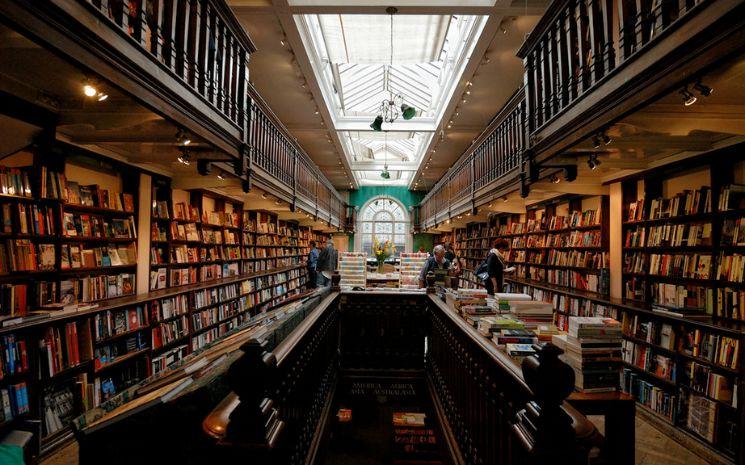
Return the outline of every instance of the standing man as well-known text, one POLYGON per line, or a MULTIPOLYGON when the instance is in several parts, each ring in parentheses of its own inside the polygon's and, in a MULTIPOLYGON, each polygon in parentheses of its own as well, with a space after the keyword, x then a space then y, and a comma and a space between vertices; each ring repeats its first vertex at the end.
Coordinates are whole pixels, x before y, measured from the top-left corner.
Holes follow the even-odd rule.
POLYGON ((419 284, 420 288, 426 287, 426 276, 431 271, 437 275, 443 277, 441 281, 444 285, 444 277, 448 272, 450 265, 450 261, 445 256, 445 247, 442 245, 436 245, 433 250, 433 255, 427 259, 419 275, 419 284))
POLYGON ((336 251, 332 239, 327 239, 326 246, 320 253, 318 259, 316 268, 318 272, 317 281, 319 285, 328 286, 330 280, 321 274, 323 271, 334 272, 337 268, 338 256, 338 252, 336 251))
POLYGON ((307 287, 310 289, 317 287, 317 274, 316 269, 318 261, 319 255, 319 251, 317 247, 315 241, 310 241, 310 250, 308 254, 307 261, 307 273, 308 271, 307 287))

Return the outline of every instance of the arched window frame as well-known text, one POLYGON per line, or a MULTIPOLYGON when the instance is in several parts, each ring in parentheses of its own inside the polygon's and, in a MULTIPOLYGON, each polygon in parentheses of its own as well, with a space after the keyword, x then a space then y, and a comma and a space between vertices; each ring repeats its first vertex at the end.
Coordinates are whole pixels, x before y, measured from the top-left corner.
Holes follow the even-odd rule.
POLYGON ((374 236, 375 228, 375 224, 387 222, 392 224, 392 237, 403 236, 404 251, 399 247, 396 253, 411 251, 413 241, 411 236, 409 212, 401 202, 393 198, 385 196, 377 196, 370 199, 360 208, 357 222, 355 230, 354 249, 360 251, 370 251, 363 249, 364 237, 366 235, 374 236), (383 221, 377 221, 378 215, 389 212, 386 210, 380 210, 374 213, 372 220, 365 220, 367 210, 377 201, 386 203, 390 201, 398 207, 402 213, 403 219, 397 220, 391 211, 390 213, 391 219, 383 221), (395 233, 395 224, 404 224, 404 229, 402 233, 395 233), (371 232, 366 234, 362 226, 366 223, 372 223, 371 232))

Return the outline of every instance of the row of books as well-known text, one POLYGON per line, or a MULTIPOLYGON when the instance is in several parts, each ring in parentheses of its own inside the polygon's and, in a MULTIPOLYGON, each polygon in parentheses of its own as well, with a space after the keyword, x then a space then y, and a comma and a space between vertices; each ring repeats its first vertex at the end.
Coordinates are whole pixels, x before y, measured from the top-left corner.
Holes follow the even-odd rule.
POLYGON ((97 372, 108 365, 115 363, 120 358, 135 353, 148 347, 146 336, 141 332, 137 332, 128 337, 115 340, 113 342, 96 347, 94 351, 94 368, 97 372))
POLYGON ((541 229, 555 230, 579 227, 595 226, 600 224, 600 212, 597 210, 587 210, 583 211, 572 211, 569 216, 562 216, 558 215, 549 217, 547 221, 543 222, 544 228, 541 229))
POLYGON ((189 325, 187 315, 181 315, 183 316, 153 325, 151 333, 151 345, 152 349, 157 349, 172 343, 187 336, 189 331, 189 325))
POLYGON ((672 393, 646 380, 637 372, 629 368, 624 368, 622 372, 622 391, 634 397, 636 401, 659 415, 668 419, 671 423, 675 423, 677 416, 677 397, 672 393))
POLYGON ((150 303, 150 313, 152 321, 162 321, 181 315, 188 313, 189 307, 189 297, 185 294, 180 294, 173 297, 155 300, 150 303))
POLYGON ((625 247, 680 247, 707 246, 712 244, 712 223, 685 223, 683 224, 668 224, 647 227, 639 226, 626 232, 625 247))
POLYGON ((693 329, 687 332, 682 349, 685 354, 706 360, 715 364, 734 369, 738 367, 739 351, 739 340, 735 338, 731 337, 704 331, 700 329, 693 329))
POLYGON ((541 242, 542 236, 529 236, 526 244, 528 248, 535 247, 601 247, 601 232, 596 230, 589 231, 572 231, 568 233, 556 234, 546 234, 545 241, 541 242))
POLYGON ((2 216, 2 232, 6 234, 10 234, 14 233, 19 234, 41 236, 52 235, 56 234, 56 228, 54 219, 55 215, 54 210, 51 206, 41 206, 34 204, 28 204, 24 202, 19 202, 15 204, 5 203, 1 204, 0 213, 2 216))
POLYGON ((729 184, 731 185, 724 186, 721 191, 718 205, 719 211, 725 211, 730 210, 745 209, 745 185, 741 184, 729 184))
POLYGON ((715 371, 710 366, 701 364, 696 362, 688 362, 685 368, 688 386, 693 390, 712 399, 717 400, 735 407, 737 406, 736 398, 737 390, 737 385, 734 379, 730 376, 723 375, 715 371))
POLYGON ((60 290, 61 296, 60 300, 62 304, 68 304, 80 302, 92 302, 105 299, 130 295, 134 294, 135 290, 135 274, 131 273, 121 273, 113 275, 105 275, 91 276, 76 278, 60 281, 60 290))
POLYGON ((10 384, 6 386, 0 387, 0 425, 10 421, 14 418, 25 414, 30 411, 30 405, 27 386, 26 382, 17 382, 19 383, 10 384))
POLYGON ((644 344, 638 344, 626 338, 623 342, 623 358, 625 362, 653 374, 659 378, 667 380, 671 382, 675 382, 677 377, 675 360, 668 356, 658 353, 652 348, 644 344))
POLYGON ((9 195, 27 197, 32 197, 31 187, 29 178, 28 171, 24 169, 15 168, 11 168, 0 166, 0 192, 4 195, 9 195))
POLYGON ((648 205, 643 198, 633 202, 628 206, 628 222, 656 219, 660 219, 711 212, 711 189, 707 186, 703 186, 695 190, 686 190, 669 198, 662 197, 649 200, 648 205))
POLYGON ((745 217, 735 219, 733 218, 724 220, 722 224, 721 243, 724 246, 745 246, 745 217))
POLYGON ((52 377, 58 373, 72 367, 78 366, 82 363, 91 359, 93 348, 89 325, 83 323, 69 322, 58 326, 50 326, 45 329, 43 339, 40 343, 41 351, 46 362, 48 375, 52 377))
POLYGON ((128 212, 134 212, 134 203, 132 194, 114 192, 103 188, 96 184, 88 185, 82 185, 73 181, 67 181, 66 186, 67 196, 66 203, 70 204, 77 205, 128 212))
POLYGON ((46 271, 55 269, 55 248, 54 244, 37 244, 25 239, 8 239, 5 244, 0 244, 0 274, 6 274, 12 272, 46 271))
POLYGON ((572 250, 568 251, 551 249, 547 254, 546 265, 588 268, 597 270, 607 268, 607 254, 604 252, 595 252, 580 250, 572 250))
POLYGON ((95 314, 93 318, 93 323, 94 337, 96 341, 100 341, 131 332, 148 326, 147 309, 142 306, 132 308, 119 310, 108 310, 95 314))
POLYGON ((26 340, 18 338, 13 334, 0 336, 0 380, 8 376, 29 371, 29 361, 26 340))
POLYGON ((63 229, 65 237, 100 238, 131 239, 136 239, 136 225, 133 217, 108 219, 100 215, 94 215, 65 212, 63 216, 63 229))
POLYGON ((662 323, 656 320, 644 319, 638 315, 626 312, 623 316, 622 323, 623 333, 645 341, 668 350, 674 351, 676 348, 676 336, 671 324, 666 323, 662 323))

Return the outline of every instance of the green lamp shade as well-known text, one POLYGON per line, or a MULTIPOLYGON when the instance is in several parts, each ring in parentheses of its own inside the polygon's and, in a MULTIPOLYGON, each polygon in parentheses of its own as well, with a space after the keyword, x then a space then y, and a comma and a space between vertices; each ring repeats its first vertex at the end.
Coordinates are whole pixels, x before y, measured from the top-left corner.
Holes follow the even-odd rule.
POLYGON ((390 174, 388 170, 385 170, 381 172, 381 177, 384 179, 390 179, 390 174))
POLYGON ((382 131, 382 129, 383 117, 379 115, 375 119, 370 125, 370 126, 373 130, 374 131, 382 131))
POLYGON ((402 116, 404 120, 408 120, 412 119, 415 115, 417 110, 413 107, 406 104, 402 104, 401 106, 401 110, 402 116))

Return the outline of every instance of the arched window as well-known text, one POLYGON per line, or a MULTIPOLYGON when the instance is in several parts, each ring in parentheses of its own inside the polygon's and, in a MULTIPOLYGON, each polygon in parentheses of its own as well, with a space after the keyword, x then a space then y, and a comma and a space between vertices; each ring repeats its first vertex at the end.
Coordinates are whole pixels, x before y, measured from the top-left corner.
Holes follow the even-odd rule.
POLYGON ((397 254, 407 250, 409 242, 409 219, 404 206, 394 199, 383 197, 378 197, 371 200, 364 205, 359 215, 358 238, 357 249, 372 255, 373 237, 382 242, 390 240, 396 245, 397 254))

